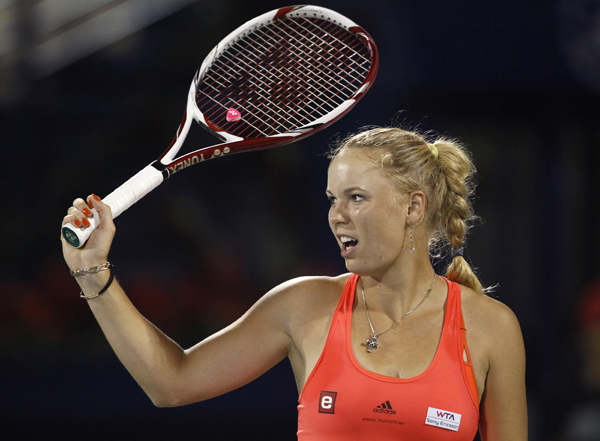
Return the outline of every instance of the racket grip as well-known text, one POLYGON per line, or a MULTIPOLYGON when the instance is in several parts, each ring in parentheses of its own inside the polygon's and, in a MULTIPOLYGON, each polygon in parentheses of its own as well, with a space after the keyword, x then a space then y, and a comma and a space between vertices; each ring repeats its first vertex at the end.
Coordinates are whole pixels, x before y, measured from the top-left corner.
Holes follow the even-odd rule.
MULTIPOLYGON (((163 182, 169 175, 168 169, 160 163, 156 161, 143 169, 107 196, 102 201, 111 207, 113 220, 163 182)), ((94 218, 89 218, 90 226, 86 228, 78 228, 70 224, 65 224, 62 228, 62 234, 66 241, 72 246, 76 248, 82 247, 99 224, 99 217, 96 210, 93 209, 94 218)))

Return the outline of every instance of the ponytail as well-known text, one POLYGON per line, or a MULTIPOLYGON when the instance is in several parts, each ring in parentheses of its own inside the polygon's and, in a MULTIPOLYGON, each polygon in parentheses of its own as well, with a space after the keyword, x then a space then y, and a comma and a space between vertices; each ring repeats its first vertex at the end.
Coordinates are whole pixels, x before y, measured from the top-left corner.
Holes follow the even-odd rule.
POLYGON ((446 277, 450 280, 468 287, 482 294, 486 291, 471 267, 463 256, 463 252, 466 236, 474 218, 471 201, 474 191, 474 178, 476 171, 473 163, 468 153, 461 145, 454 141, 442 139, 434 143, 439 153, 438 162, 445 180, 445 194, 441 201, 439 227, 444 234, 452 249, 452 260, 446 271, 446 277))

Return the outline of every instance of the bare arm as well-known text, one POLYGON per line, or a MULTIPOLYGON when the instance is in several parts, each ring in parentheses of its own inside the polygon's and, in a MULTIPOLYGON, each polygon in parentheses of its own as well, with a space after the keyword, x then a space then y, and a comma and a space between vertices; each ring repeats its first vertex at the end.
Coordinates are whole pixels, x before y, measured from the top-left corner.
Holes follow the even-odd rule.
MULTIPOLYGON (((276 291, 264 297, 241 318, 233 324, 188 350, 184 350, 141 315, 129 300, 116 280, 104 294, 88 301, 90 307, 117 356, 136 380, 157 406, 175 406, 199 401, 222 394, 245 384, 259 376, 285 357, 291 345, 285 322, 286 305, 282 295, 276 291)), ((100 215, 100 226, 92 235, 83 249, 74 249, 63 241, 63 253, 68 266, 73 269, 85 268, 106 262, 115 229, 109 207, 96 199, 88 198, 88 203, 94 205, 100 215)), ((109 279, 108 271, 76 277, 84 294, 88 295, 99 291, 109 279)), ((88 207, 85 201, 77 199, 62 222, 83 222, 88 207)))
POLYGON ((483 441, 527 441, 527 414, 525 380, 525 353, 522 335, 518 321, 510 309, 498 302, 495 307, 493 324, 490 335, 489 368, 485 384, 485 388, 481 401, 481 410, 480 433, 483 441))

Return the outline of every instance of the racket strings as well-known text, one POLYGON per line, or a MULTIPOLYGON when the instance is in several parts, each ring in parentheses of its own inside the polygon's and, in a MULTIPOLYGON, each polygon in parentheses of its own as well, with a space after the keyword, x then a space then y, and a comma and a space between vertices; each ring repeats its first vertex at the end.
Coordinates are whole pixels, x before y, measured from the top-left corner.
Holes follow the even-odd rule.
MULTIPOLYGON (((265 102, 264 91, 268 89, 268 83, 258 75, 254 74, 250 77, 249 72, 256 70, 256 57, 249 56, 243 57, 233 52, 228 54, 228 58, 220 59, 213 68, 220 68, 221 72, 215 69, 210 82, 206 77, 204 84, 207 88, 211 89, 214 94, 208 94, 204 97, 212 102, 213 106, 202 109, 206 115, 228 108, 220 95, 224 91, 237 110, 243 111, 246 116, 245 122, 257 132, 263 131, 255 126, 247 116, 251 112, 259 114, 263 111, 257 103, 265 102)), ((277 129, 269 124, 269 120, 263 113, 260 124, 269 126, 271 133, 277 133, 277 129)), ((248 48, 239 47, 239 42, 233 46, 241 53, 248 48)), ((282 72, 277 73, 282 77, 282 72)), ((202 101, 198 101, 199 107, 202 101)), ((203 94, 201 89, 199 95, 203 94)))
MULTIPOLYGON (((264 75, 252 75, 248 84, 243 84, 244 88, 240 88, 236 94, 241 99, 246 91, 250 90, 249 96, 253 92, 260 92, 270 89, 271 96, 280 95, 284 87, 283 83, 275 83, 272 81, 266 84, 264 80, 264 75)), ((264 68, 271 69, 268 73, 271 77, 276 74, 276 78, 284 78, 289 77, 290 72, 284 72, 285 64, 281 63, 273 67, 269 60, 279 58, 277 52, 282 52, 281 47, 280 49, 264 59, 264 63, 250 66, 246 60, 249 58, 241 58, 240 63, 233 65, 237 70, 241 65, 249 70, 254 69, 263 74, 259 69, 264 68)), ((254 102, 261 102, 260 95, 258 100, 248 100, 248 104, 260 113, 262 109, 257 109, 254 102)), ((267 52, 266 48, 260 43, 258 49, 252 53, 263 53, 267 52)), ((277 131, 268 122, 270 118, 266 118, 263 111, 263 124, 267 124, 272 130, 277 131)), ((236 45, 242 51, 247 49, 247 47, 240 47, 238 42, 236 45)), ((289 105, 294 104, 294 100, 292 98, 287 104, 289 105)), ((242 105, 238 100, 234 100, 235 104, 242 105)), ((282 109, 277 109, 280 114, 282 109)), ((294 118, 295 122, 298 123, 298 120, 294 118)), ((223 83, 218 83, 223 87, 223 83)))
MULTIPOLYGON (((296 127, 302 125, 303 117, 307 117, 311 112, 303 115, 301 111, 306 109, 309 102, 312 110, 318 109, 322 110, 318 116, 322 116, 337 107, 329 101, 320 99, 316 86, 318 81, 330 84, 323 76, 318 75, 319 69, 315 69, 315 63, 300 63, 295 61, 303 56, 310 53, 306 46, 301 44, 290 35, 286 35, 287 41, 276 51, 281 53, 280 62, 276 63, 271 67, 270 63, 266 63, 261 69, 274 69, 282 80, 271 86, 271 94, 277 98, 274 106, 271 110, 275 116, 282 119, 281 124, 286 120, 282 117, 287 117, 287 122, 294 123, 296 127), (299 45, 304 46, 300 56, 293 49, 299 45), (289 47, 289 51, 282 51, 282 47, 289 47), (292 40, 292 47, 287 43, 292 40)), ((265 39, 261 36, 260 41, 265 39)), ((340 89, 335 92, 340 93, 340 89)))
MULTIPOLYGON (((306 54, 312 54, 312 58, 311 63, 298 66, 301 74, 291 86, 291 88, 301 94, 308 92, 312 92, 309 96, 315 99, 313 109, 319 109, 325 106, 329 107, 329 111, 333 110, 336 106, 330 99, 336 96, 341 97, 344 89, 339 87, 331 76, 319 76, 319 74, 328 70, 332 72, 335 67, 331 61, 335 59, 335 55, 330 51, 319 50, 323 45, 323 39, 320 41, 312 41, 307 39, 298 33, 298 35, 291 34, 290 38, 295 40, 296 43, 304 48, 306 54), (324 91, 323 86, 327 87, 328 91, 335 93, 332 95, 314 93, 319 91, 319 86, 321 86, 320 92, 324 91)), ((308 100, 302 100, 304 103, 308 100)))
MULTIPOLYGON (((299 85, 308 90, 312 89, 312 96, 313 100, 300 100, 306 103, 312 102, 314 110, 328 105, 329 109, 320 109, 325 111, 320 116, 334 109, 339 103, 332 103, 331 98, 337 95, 341 102, 346 98, 341 95, 342 90, 335 87, 335 83, 327 80, 329 79, 321 74, 326 71, 322 65, 330 61, 329 60, 335 57, 334 51, 329 50, 325 52, 322 48, 327 46, 323 44, 324 38, 314 38, 319 36, 312 30, 308 30, 304 26, 304 32, 294 32, 294 29, 287 35, 297 47, 304 48, 304 55, 313 55, 313 60, 305 65, 299 64, 295 67, 306 70, 306 74, 303 78, 302 75, 290 76, 287 78, 300 79, 296 83, 290 85, 288 80, 286 85, 288 89, 293 91, 302 97, 302 88, 296 87, 299 85), (320 83, 325 85, 334 94, 326 97, 330 99, 323 99, 325 89, 321 89, 321 93, 317 95, 314 91, 320 91, 310 83, 316 85, 320 83), (313 41, 306 39, 306 35, 310 35, 313 41), (314 54, 319 55, 318 60, 314 58, 314 54), (315 81, 310 81, 313 76, 315 81), (294 38, 295 34, 300 38, 294 38)), ((344 31, 343 28, 338 27, 335 29, 338 33, 344 31)), ((283 32, 288 31, 280 26, 276 27, 283 32)), ((292 100, 292 104, 296 104, 296 100, 292 100)), ((333 33, 327 34, 331 37, 333 33)), ((331 28, 331 23, 327 22, 331 28)))
MULTIPOLYGON (((294 105, 298 100, 302 101, 303 99, 301 90, 298 86, 301 81, 296 81, 295 84, 291 84, 288 80, 286 84, 275 84, 276 87, 271 89, 271 95, 281 95, 286 92, 288 93, 287 99, 278 101, 284 101, 287 106, 294 105), (299 94, 294 97, 290 91, 290 90, 299 94)), ((285 47, 288 45, 283 45, 279 47, 278 46, 277 50, 271 52, 270 56, 263 59, 264 63, 267 67, 271 66, 270 60, 281 60, 283 54, 289 48, 285 47)), ((278 75, 283 75, 287 74, 287 78, 298 79, 298 76, 290 76, 291 72, 281 72, 281 68, 289 70, 291 66, 292 68, 297 67, 298 64, 293 62, 279 62, 278 65, 280 71, 278 75)), ((327 57, 323 55, 331 54, 331 50, 327 52, 325 52, 319 56, 321 62, 325 61, 331 63, 331 61, 327 61, 333 57, 327 57)), ((264 45, 260 45, 261 50, 265 51, 264 45)), ((296 32, 301 38, 304 34, 296 32)), ((339 94, 340 90, 339 89, 334 91, 339 94)), ((331 105, 329 106, 332 110, 335 107, 331 105)), ((264 38, 260 38, 256 41, 264 40, 264 38)), ((249 83, 251 91, 253 85, 249 83)), ((272 39, 277 36, 275 35, 270 37, 272 39)), ((272 125, 268 124, 272 130, 273 126, 272 125)), ((245 91, 242 91, 241 95, 243 96, 245 91)), ((327 103, 329 101, 323 101, 323 103, 327 103)), ((333 85, 330 81, 329 86, 333 85)), ((333 34, 329 34, 330 38, 333 34)), ((337 39, 338 43, 341 40, 337 39)), ((306 27, 304 30, 306 31, 306 27)), ((342 28, 338 28, 338 30, 342 28)), ((239 67, 239 65, 235 67, 239 67)))
MULTIPOLYGON (((317 54, 318 58, 314 61, 321 64, 324 69, 334 70, 337 64, 346 64, 344 71, 347 75, 353 69, 361 70, 362 63, 370 61, 357 51, 343 54, 348 56, 342 58, 339 54, 346 48, 355 48, 347 42, 340 40, 334 33, 328 33, 323 36, 319 36, 314 30, 307 26, 303 26, 304 33, 295 31, 297 40, 300 44, 304 44, 307 48, 309 53, 315 51, 311 51, 311 46, 321 47, 326 46, 336 49, 335 51, 319 51, 317 54), (360 63, 352 60, 354 56, 360 57, 360 63), (310 35, 311 39, 307 39, 306 35, 310 35)), ((308 22, 309 25, 313 24, 308 22)))
POLYGON ((234 42, 217 58, 206 72, 198 89, 197 103, 199 108, 208 120, 229 133, 242 137, 260 137, 276 135, 308 124, 333 110, 359 90, 368 75, 371 63, 370 49, 355 34, 327 20, 301 17, 274 21, 256 29, 234 42), (228 123, 225 118, 226 112, 232 106, 242 113, 242 121, 228 123))

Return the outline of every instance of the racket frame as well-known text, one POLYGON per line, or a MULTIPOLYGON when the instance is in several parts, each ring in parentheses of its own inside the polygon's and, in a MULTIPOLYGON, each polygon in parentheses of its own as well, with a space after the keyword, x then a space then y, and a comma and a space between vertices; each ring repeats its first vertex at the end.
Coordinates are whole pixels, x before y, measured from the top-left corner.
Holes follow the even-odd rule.
MULTIPOLYGON (((107 196, 102 200, 111 207, 113 220, 172 175, 192 165, 223 156, 247 151, 268 149, 297 141, 330 125, 349 112, 371 87, 377 75, 379 60, 378 50, 371 36, 361 27, 346 17, 332 10, 312 5, 286 7, 265 13, 247 22, 229 34, 216 45, 205 58, 195 75, 189 89, 184 115, 174 138, 162 155, 107 196), (224 131, 205 117, 197 104, 198 88, 206 72, 218 57, 240 38, 265 22, 282 19, 288 16, 307 16, 317 18, 326 18, 354 33, 369 49, 371 56, 369 71, 361 87, 352 95, 331 111, 306 125, 281 133, 259 138, 242 138, 224 131), (202 148, 176 158, 187 136, 194 120, 220 139, 222 143, 202 148)), ((93 218, 89 219, 91 226, 84 228, 78 228, 70 224, 65 224, 62 229, 63 236, 70 245, 77 248, 83 246, 91 234, 99 224, 99 218, 96 210, 92 208, 93 218)))

